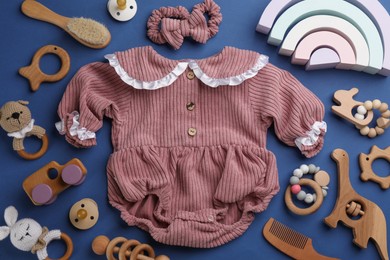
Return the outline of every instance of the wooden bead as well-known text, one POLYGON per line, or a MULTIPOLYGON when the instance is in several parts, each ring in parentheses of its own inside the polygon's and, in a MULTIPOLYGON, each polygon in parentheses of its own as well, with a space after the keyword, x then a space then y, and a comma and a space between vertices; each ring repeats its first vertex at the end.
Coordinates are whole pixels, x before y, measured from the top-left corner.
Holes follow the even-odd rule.
POLYGON ((376 132, 375 128, 370 128, 369 130, 368 137, 373 138, 377 136, 377 132, 376 132))
POLYGON ((355 113, 354 117, 359 120, 364 120, 365 116, 364 118, 364 115, 357 113, 355 113))
POLYGON ((108 237, 101 235, 95 238, 92 243, 92 249, 95 254, 99 255, 103 255, 106 253, 106 249, 109 242, 110 241, 108 237))
POLYGON ((373 105, 372 101, 368 100, 369 101, 365 101, 363 105, 366 109, 366 110, 370 111, 371 109, 372 111, 373 105))
POLYGON ((158 256, 154 259, 157 260, 170 260, 170 258, 169 257, 164 255, 159 255, 161 256, 158 256))
POLYGON ((361 129, 360 130, 360 134, 364 136, 369 134, 369 132, 370 128, 367 126, 366 126, 361 129))
POLYGON ((385 130, 384 129, 377 126, 376 125, 375 130, 377 134, 378 135, 382 135, 383 134, 385 130))
POLYGON ((388 104, 386 103, 382 103, 379 108, 379 111, 382 113, 387 111, 388 109, 388 104))
POLYGON ((380 115, 385 118, 390 118, 390 110, 388 110, 384 112, 380 115))
POLYGON ((330 177, 328 173, 324 171, 320 171, 318 172, 314 175, 314 179, 321 187, 323 186, 327 186, 330 182, 330 177))
POLYGON ((360 105, 359 107, 358 105, 357 112, 357 113, 361 115, 365 115, 367 113, 367 109, 362 105, 360 105))
POLYGON ((372 103, 373 105, 373 109, 379 109, 380 105, 381 105, 381 101, 379 99, 375 99, 375 101, 374 99, 372 103))
POLYGON ((386 126, 388 123, 389 119, 388 119, 381 117, 379 118, 378 118, 376 122, 378 127, 382 128, 386 128, 386 126))

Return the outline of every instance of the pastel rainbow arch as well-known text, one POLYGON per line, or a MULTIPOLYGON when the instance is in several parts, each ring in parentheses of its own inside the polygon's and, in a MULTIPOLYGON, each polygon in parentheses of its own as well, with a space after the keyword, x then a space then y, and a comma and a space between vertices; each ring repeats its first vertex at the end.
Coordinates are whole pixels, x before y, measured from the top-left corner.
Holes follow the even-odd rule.
MULTIPOLYGON (((268 43, 275 45, 280 45, 284 39, 280 53, 284 55, 292 55, 299 42, 312 33, 320 31, 329 31, 338 34, 346 40, 354 51, 356 60, 354 66, 336 66, 336 68, 347 69, 362 70, 370 74, 374 74, 378 73, 385 76, 390 76, 390 30, 386 29, 390 24, 390 16, 384 7, 376 0, 272 0, 266 8, 262 15, 258 24, 256 30, 265 34, 269 34, 268 43), (312 21, 316 21, 317 27, 309 25, 312 21), (330 22, 330 18, 333 21, 337 20, 337 23, 330 22), (367 47, 368 49, 368 64, 367 62, 367 47)), ((340 57, 340 46, 336 47, 327 46, 336 51, 340 57)), ((307 40, 305 44, 310 44, 307 40)))

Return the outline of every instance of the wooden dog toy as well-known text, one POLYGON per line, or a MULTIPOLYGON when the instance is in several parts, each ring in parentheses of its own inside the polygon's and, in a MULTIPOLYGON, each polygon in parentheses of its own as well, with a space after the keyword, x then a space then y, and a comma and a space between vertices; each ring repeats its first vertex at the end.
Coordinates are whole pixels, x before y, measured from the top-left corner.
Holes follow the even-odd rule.
POLYGON ((44 155, 48 148, 48 139, 45 133, 45 129, 41 127, 34 124, 35 120, 31 118, 31 112, 27 106, 30 102, 18 100, 20 101, 11 101, 4 104, 0 110, 0 125, 7 133, 8 131, 8 136, 13 137, 13 149, 23 158, 29 160, 33 160, 39 158, 44 155), (29 153, 24 150, 24 138, 32 135, 37 137, 42 140, 42 144, 40 150, 35 153, 29 153))
POLYGON ((146 244, 142 244, 136 240, 128 240, 123 237, 117 237, 110 241, 106 236, 101 235, 95 238, 92 243, 92 249, 94 253, 98 255, 102 255, 106 254, 107 260, 114 260, 118 259, 114 257, 114 254, 118 254, 119 260, 124 260, 128 259, 133 260, 169 260, 170 258, 164 255, 161 255, 156 257, 153 249, 150 245, 146 244), (117 245, 121 243, 120 247, 117 245), (144 254, 146 251, 147 255, 144 254))
POLYGON ((381 177, 377 175, 373 172, 372 165, 373 162, 377 159, 381 158, 386 159, 390 164, 390 146, 383 150, 374 145, 371 149, 370 153, 368 154, 361 153, 359 157, 359 161, 361 170, 361 174, 360 176, 363 181, 367 181, 370 180, 380 184, 381 188, 384 189, 388 189, 390 186, 390 176, 385 177, 381 177))
POLYGON ((58 230, 53 230, 49 231, 47 227, 42 227, 39 223, 32 219, 28 218, 21 219, 17 221, 18 213, 14 206, 9 206, 5 211, 4 215, 7 226, 0 227, 0 240, 2 240, 9 235, 12 244, 18 249, 24 251, 30 251, 34 254, 37 254, 38 260, 51 260, 48 255, 47 248, 51 241, 61 239, 65 242, 67 248, 65 254, 61 257, 57 259, 62 260, 69 260, 73 252, 73 244, 71 238, 66 234, 58 230))
POLYGON ((23 184, 23 188, 34 204, 39 205, 50 204, 56 199, 57 195, 72 185, 78 185, 82 183, 86 176, 87 170, 81 161, 77 159, 72 159, 64 165, 60 165, 54 160, 35 172, 24 180, 23 184), (54 170, 55 177, 51 175, 54 170))
POLYGON ((385 217, 381 209, 374 203, 356 193, 351 185, 349 177, 349 157, 347 152, 341 149, 337 149, 333 151, 332 156, 333 160, 337 163, 339 187, 338 188, 338 195, 334 209, 329 216, 324 219, 325 223, 332 228, 336 228, 339 221, 343 222, 348 227, 352 228, 354 238, 353 242, 361 248, 366 248, 370 238, 373 240, 377 248, 382 259, 388 259, 387 243, 386 232, 387 230, 385 217))
POLYGON ((263 235, 267 241, 279 250, 292 258, 296 259, 305 260, 310 260, 314 259, 319 260, 336 260, 339 258, 333 258, 321 255, 314 248, 312 244, 312 239, 303 235, 279 222, 272 218, 270 218, 264 226, 263 229, 263 235))
POLYGON ((50 23, 59 27, 66 31, 70 35, 82 44, 88 47, 97 49, 106 47, 111 40, 111 35, 107 28, 103 25, 91 19, 83 18, 70 18, 62 16, 52 11, 38 2, 37 1, 25 0, 22 4, 21 9, 24 14, 32 18, 50 23))
POLYGON ((321 205, 323 201, 323 198, 327 195, 328 185, 330 181, 330 178, 327 172, 321 170, 313 164, 307 165, 303 164, 298 168, 294 170, 293 175, 290 179, 290 184, 287 188, 285 194, 285 202, 287 207, 294 213, 300 215, 306 215, 311 214, 318 210, 321 205), (312 204, 309 208, 300 208, 296 206, 293 202, 291 193, 296 194, 298 200, 304 201, 308 204, 312 204), (307 185, 311 187, 315 192, 314 194, 308 193, 300 189, 302 185, 307 185), (314 174, 314 181, 309 179, 300 179, 307 174, 314 174))
POLYGON ((367 135, 371 138, 373 138, 384 133, 384 129, 390 126, 390 111, 387 104, 382 102, 378 99, 371 101, 367 101, 363 103, 355 100, 352 97, 358 93, 358 88, 353 88, 349 91, 343 90, 339 90, 335 92, 334 96, 334 100, 339 106, 332 106, 332 111, 339 116, 349 121, 355 125, 359 129, 362 135, 367 135), (375 128, 371 128, 368 126, 373 119, 373 109, 378 109, 381 113, 381 117, 377 121, 377 125, 375 128), (354 115, 352 115, 352 110, 357 107, 357 113, 354 115))
POLYGON ((137 4, 135 0, 109 0, 107 4, 107 7, 110 14, 113 18, 119 21, 127 21, 133 18, 135 15, 137 11, 137 4))
POLYGON ((69 71, 70 67, 70 58, 67 52, 62 48, 58 46, 52 45, 46 45, 39 49, 35 54, 30 65, 19 69, 19 74, 28 79, 30 83, 31 91, 37 91, 40 86, 41 82, 55 82, 60 80, 66 76, 69 71), (45 74, 39 67, 40 61, 43 56, 50 53, 57 55, 61 61, 61 66, 60 70, 56 73, 52 75, 45 74))
POLYGON ((97 222, 99 217, 99 213, 97 204, 94 200, 87 198, 85 198, 75 203, 71 208, 69 212, 69 218, 73 226, 74 226, 79 229, 84 230, 88 229, 94 226, 97 222))

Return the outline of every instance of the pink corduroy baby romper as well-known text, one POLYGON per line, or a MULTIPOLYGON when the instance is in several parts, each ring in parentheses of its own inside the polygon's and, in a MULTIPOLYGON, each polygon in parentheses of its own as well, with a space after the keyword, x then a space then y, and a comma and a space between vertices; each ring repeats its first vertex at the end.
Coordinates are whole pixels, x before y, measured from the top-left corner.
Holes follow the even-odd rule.
POLYGON ((140 47, 106 56, 110 63, 95 62, 81 68, 70 82, 59 106, 58 113, 62 121, 56 126, 75 147, 89 147, 96 144, 95 134, 102 126, 103 116, 112 119, 112 140, 114 151, 108 162, 107 170, 109 202, 121 212, 121 217, 131 226, 135 225, 149 232, 155 240, 166 244, 196 247, 213 247, 221 245, 241 235, 254 219, 254 213, 263 211, 279 189, 275 156, 265 148, 267 130, 273 122, 277 136, 288 145, 297 146, 306 157, 315 156, 322 147, 326 124, 323 120, 324 108, 320 100, 288 73, 270 64, 267 57, 256 52, 227 47, 212 57, 196 60, 171 60, 160 55, 151 47, 140 47))

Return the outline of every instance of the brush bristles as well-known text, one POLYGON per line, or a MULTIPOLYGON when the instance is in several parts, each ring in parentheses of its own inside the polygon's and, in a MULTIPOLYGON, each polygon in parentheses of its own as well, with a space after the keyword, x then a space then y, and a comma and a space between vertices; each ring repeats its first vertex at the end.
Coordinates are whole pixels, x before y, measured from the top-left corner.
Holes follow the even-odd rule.
POLYGON ((108 29, 103 25, 91 19, 80 17, 82 18, 72 18, 67 25, 68 30, 77 36, 77 37, 90 44, 96 45, 100 45, 106 43, 106 42, 110 36, 108 29))
POLYGON ((272 224, 269 230, 270 233, 277 237, 284 242, 288 244, 297 248, 304 249, 305 246, 309 238, 303 235, 275 220, 273 220, 272 224))

